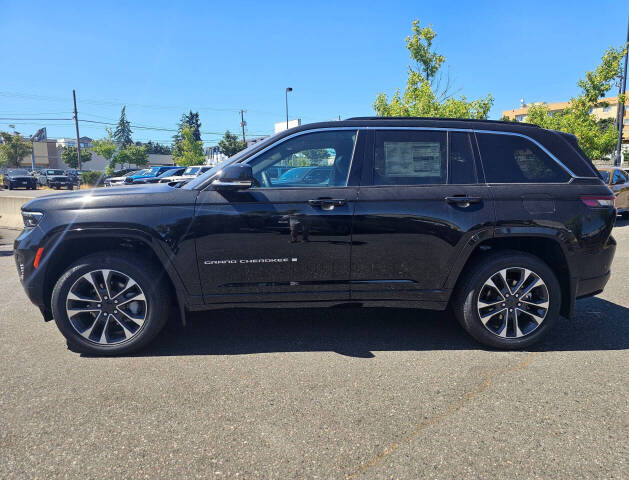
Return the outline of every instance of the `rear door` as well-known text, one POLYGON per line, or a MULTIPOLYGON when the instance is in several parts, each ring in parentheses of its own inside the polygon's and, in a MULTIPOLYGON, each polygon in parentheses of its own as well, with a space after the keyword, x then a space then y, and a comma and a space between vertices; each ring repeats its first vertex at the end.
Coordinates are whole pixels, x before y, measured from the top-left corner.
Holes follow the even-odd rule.
POLYGON ((372 148, 367 155, 355 214, 352 244, 352 300, 385 300, 389 299, 434 302, 437 307, 445 305, 448 296, 445 283, 450 271, 474 237, 490 234, 493 222, 493 204, 488 187, 482 183, 482 172, 477 165, 471 133, 467 131, 412 129, 382 129, 371 133, 368 141, 372 148))

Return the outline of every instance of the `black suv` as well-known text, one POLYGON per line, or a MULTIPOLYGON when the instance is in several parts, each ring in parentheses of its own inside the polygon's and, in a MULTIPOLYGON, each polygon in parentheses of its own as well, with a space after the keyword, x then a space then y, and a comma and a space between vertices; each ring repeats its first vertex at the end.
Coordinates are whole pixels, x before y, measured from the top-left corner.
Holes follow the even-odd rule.
POLYGON ((149 344, 172 314, 185 321, 187 312, 237 306, 330 306, 349 302, 369 306, 410 306, 438 310, 451 309, 465 329, 482 344, 499 348, 524 348, 539 340, 561 316, 571 317, 576 299, 601 292, 609 278, 616 243, 611 234, 616 216, 613 194, 580 149, 574 136, 523 124, 471 120, 355 118, 344 121, 311 124, 284 131, 245 150, 181 187, 161 184, 95 190, 36 198, 21 208, 26 228, 15 242, 15 260, 25 290, 47 320, 54 319, 73 350, 101 354, 122 354, 149 344), (304 167, 324 168, 327 172, 318 183, 281 182, 276 172, 304 167))

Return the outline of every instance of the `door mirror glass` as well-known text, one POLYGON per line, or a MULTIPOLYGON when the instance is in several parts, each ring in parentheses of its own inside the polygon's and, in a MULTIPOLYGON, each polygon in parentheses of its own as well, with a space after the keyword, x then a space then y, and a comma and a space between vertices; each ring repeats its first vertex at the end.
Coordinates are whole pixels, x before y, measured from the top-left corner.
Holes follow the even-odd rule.
POLYGON ((215 190, 242 190, 250 188, 253 184, 253 175, 251 165, 239 163, 240 164, 230 165, 224 168, 218 175, 217 179, 213 181, 212 185, 215 190))

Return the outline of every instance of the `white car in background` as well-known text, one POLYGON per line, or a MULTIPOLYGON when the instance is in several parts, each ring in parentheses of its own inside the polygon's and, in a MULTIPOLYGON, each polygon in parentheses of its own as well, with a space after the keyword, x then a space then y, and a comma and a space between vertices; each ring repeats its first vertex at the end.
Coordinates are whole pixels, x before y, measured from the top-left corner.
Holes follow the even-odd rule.
POLYGON ((206 165, 198 165, 196 166, 190 166, 186 168, 182 175, 169 177, 161 178, 159 183, 182 182, 186 182, 204 173, 213 167, 206 165))
POLYGON ((106 187, 111 186, 116 186, 125 185, 125 177, 132 175, 137 175, 141 174, 148 169, 144 169, 142 170, 133 170, 128 172, 121 176, 107 178, 104 180, 104 184, 106 187))

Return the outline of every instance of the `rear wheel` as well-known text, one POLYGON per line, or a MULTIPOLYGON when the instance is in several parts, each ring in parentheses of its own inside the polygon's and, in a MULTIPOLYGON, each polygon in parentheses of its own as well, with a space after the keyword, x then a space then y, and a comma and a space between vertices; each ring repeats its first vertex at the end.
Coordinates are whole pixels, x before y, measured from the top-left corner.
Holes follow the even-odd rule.
POLYGON ((83 353, 106 355, 126 354, 139 349, 148 344, 159 332, 167 320, 170 309, 170 297, 165 278, 166 273, 147 262, 143 262, 123 252, 112 251, 88 256, 79 260, 62 275, 53 289, 52 302, 53 316, 60 331, 66 338, 71 349, 83 353))
POLYGON ((454 312, 464 329, 479 342, 487 346, 504 349, 516 349, 528 347, 541 339, 558 319, 561 300, 561 295, 559 283, 553 271, 539 258, 529 254, 515 251, 502 251, 485 256, 482 260, 472 265, 461 280, 453 298, 454 312))

